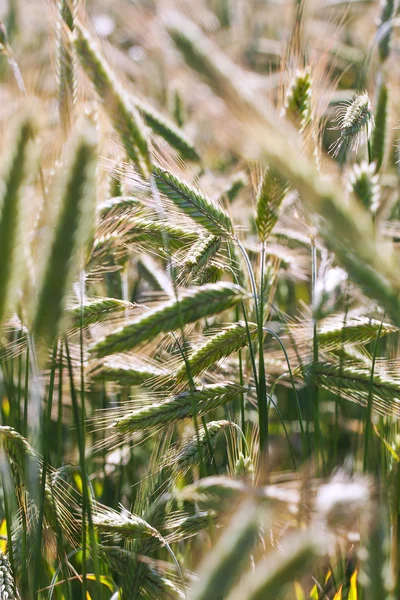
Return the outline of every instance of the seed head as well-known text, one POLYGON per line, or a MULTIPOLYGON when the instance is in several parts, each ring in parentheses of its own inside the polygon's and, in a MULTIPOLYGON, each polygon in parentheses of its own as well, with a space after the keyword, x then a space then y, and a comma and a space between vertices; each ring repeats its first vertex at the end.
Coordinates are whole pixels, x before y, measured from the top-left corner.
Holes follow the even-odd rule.
POLYGON ((20 597, 18 591, 15 586, 14 579, 12 573, 10 564, 6 555, 0 550, 0 598, 3 599, 16 600, 20 600, 20 597))
POLYGON ((357 152, 359 147, 367 143, 372 131, 374 124, 374 118, 370 101, 367 92, 359 95, 353 94, 350 100, 343 103, 337 110, 336 125, 330 129, 340 131, 340 137, 331 145, 329 150, 334 157, 338 156, 342 149, 346 149, 350 148, 353 151, 357 152))
POLYGON ((373 213, 375 213, 379 205, 380 197, 380 192, 379 177, 376 173, 376 164, 374 163, 369 164, 364 161, 362 163, 354 165, 349 175, 348 184, 349 190, 355 194, 365 207, 373 213))

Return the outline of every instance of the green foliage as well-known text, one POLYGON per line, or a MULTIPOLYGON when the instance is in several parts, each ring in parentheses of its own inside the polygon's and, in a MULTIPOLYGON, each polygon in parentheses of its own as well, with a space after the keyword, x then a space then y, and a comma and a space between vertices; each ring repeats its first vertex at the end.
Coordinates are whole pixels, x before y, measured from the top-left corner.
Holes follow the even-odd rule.
POLYGON ((7 310, 11 308, 15 293, 16 279, 20 269, 18 262, 19 256, 18 252, 23 233, 21 229, 21 217, 22 187, 29 168, 29 154, 28 147, 33 131, 33 125, 29 119, 24 119, 15 135, 15 145, 11 153, 7 172, 3 176, 0 204, 0 283, 1 287, 0 298, 0 323, 2 323, 7 310))
POLYGON ((194 11, 169 12, 160 0, 143 5, 115 0, 112 10, 59 0, 49 14, 51 35, 47 36, 44 20, 17 13, 12 2, 6 20, 15 23, 10 31, 0 24, 0 84, 4 138, 0 201, 0 597, 69 600, 211 599, 244 600, 311 598, 398 598, 400 587, 400 443, 399 439, 400 367, 399 355, 400 297, 396 152, 389 151, 390 124, 398 120, 396 68, 390 53, 398 2, 383 2, 376 36, 375 7, 365 4, 361 21, 352 2, 345 20, 336 5, 334 43, 329 12, 294 6, 289 36, 281 12, 259 1, 243 12, 230 0, 199 0, 194 11), (25 116, 9 134, 8 119, 22 105, 22 115, 37 113, 35 125, 25 116), (340 107, 331 127, 333 106, 340 107))
POLYGON ((83 261, 83 251, 93 227, 94 203, 94 174, 96 154, 95 150, 96 146, 90 136, 81 135, 76 140, 70 160, 63 191, 60 210, 45 265, 42 284, 38 294, 38 299, 33 324, 34 333, 47 344, 51 344, 56 336, 66 299, 70 286, 79 266, 77 259, 83 261))

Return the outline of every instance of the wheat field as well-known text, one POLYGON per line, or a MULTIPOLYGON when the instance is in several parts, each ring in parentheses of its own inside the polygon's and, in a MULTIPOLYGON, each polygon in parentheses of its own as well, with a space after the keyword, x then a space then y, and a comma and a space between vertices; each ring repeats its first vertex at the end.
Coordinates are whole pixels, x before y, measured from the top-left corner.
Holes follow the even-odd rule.
POLYGON ((397 129, 400 123, 400 11, 396 0, 74 0, 4 0, 0 2, 0 524, 0 600, 400 600, 400 154, 397 129))

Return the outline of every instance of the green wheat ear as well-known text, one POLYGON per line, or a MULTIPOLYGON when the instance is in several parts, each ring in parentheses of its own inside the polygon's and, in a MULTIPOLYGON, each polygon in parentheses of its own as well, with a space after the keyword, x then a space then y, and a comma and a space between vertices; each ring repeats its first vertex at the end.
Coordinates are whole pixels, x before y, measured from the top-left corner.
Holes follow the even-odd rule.
POLYGON ((172 467, 177 472, 188 470, 192 466, 198 465, 200 457, 204 460, 211 460, 211 451, 215 446, 220 435, 229 428, 237 428, 238 426, 233 422, 225 420, 207 422, 207 426, 199 429, 198 433, 188 437, 176 451, 166 458, 166 464, 172 467))
POLYGON ((109 424, 120 436, 129 435, 139 431, 148 431, 152 429, 165 429, 177 421, 193 417, 193 406, 198 416, 202 416, 213 410, 225 405, 238 397, 241 393, 248 392, 248 389, 231 382, 205 385, 170 397, 161 402, 155 403, 127 412, 109 424))
POLYGON ((330 129, 340 131, 340 137, 330 146, 329 150, 333 156, 337 157, 342 151, 348 149, 357 152, 359 147, 365 145, 370 138, 374 125, 374 117, 370 100, 367 92, 360 94, 353 94, 350 99, 339 106, 336 117, 336 125, 330 129))
POLYGON ((195 148, 180 129, 174 125, 175 124, 165 117, 155 109, 145 102, 134 97, 132 100, 137 108, 140 112, 148 125, 154 133, 166 140, 169 144, 179 152, 184 159, 196 161, 199 160, 199 156, 195 148))
POLYGON ((256 224, 259 237, 261 242, 265 242, 268 238, 279 217, 279 210, 283 200, 289 188, 288 184, 270 168, 264 174, 260 182, 257 194, 256 215, 256 224))
POLYGON ((172 173, 155 165, 153 171, 157 187, 160 192, 176 205, 182 212, 211 233, 216 236, 229 237, 233 236, 233 226, 230 218, 226 211, 219 205, 211 201, 208 197, 188 183, 184 181, 172 173))
POLYGON ((74 31, 74 43, 76 51, 82 66, 94 85, 106 111, 120 137, 128 156, 147 179, 152 170, 148 134, 138 110, 131 101, 127 93, 116 79, 112 71, 86 29, 76 20, 74 31))
MULTIPOLYGON (((399 5, 398 0, 381 0, 381 12, 379 26, 378 31, 379 33, 380 28, 385 27, 395 16, 399 5)), ((379 56, 382 63, 386 61, 390 54, 391 41, 392 33, 392 28, 393 27, 389 26, 386 33, 380 38, 379 43, 379 56)))
POLYGON ((77 91, 76 68, 70 40, 63 28, 66 27, 69 31, 73 31, 74 25, 74 20, 77 9, 78 0, 72 0, 72 3, 65 0, 59 0, 58 5, 57 38, 57 73, 58 95, 60 119, 65 132, 70 128, 72 117, 73 108, 76 102, 77 91))
POLYGON ((189 366, 191 375, 195 376, 199 375, 222 359, 227 357, 236 352, 247 345, 249 341, 249 336, 254 339, 257 337, 257 326, 253 323, 238 322, 226 328, 212 337, 205 343, 193 351, 187 359, 188 365, 184 364, 174 375, 175 379, 178 384, 188 380, 188 371, 187 366, 189 366))
POLYGON ((20 600, 20 596, 17 589, 15 584, 13 575, 9 561, 6 555, 0 550, 0 598, 10 600, 20 600))
POLYGON ((29 118, 21 122, 15 136, 15 141, 10 153, 11 158, 3 176, 0 198, 0 325, 3 320, 6 312, 12 305, 16 289, 19 270, 19 254, 18 250, 22 240, 21 225, 21 203, 22 187, 29 171, 29 144, 33 131, 33 125, 29 118))
POLYGON ((221 240, 218 236, 210 235, 205 237, 201 236, 197 242, 192 246, 182 263, 183 273, 190 273, 195 276, 208 265, 212 258, 217 254, 221 244, 221 240))
POLYGON ((311 103, 312 95, 312 82, 310 70, 306 69, 296 73, 287 91, 285 100, 284 111, 285 116, 302 134, 310 124, 312 119, 312 107, 311 103))
POLYGON ((246 293, 237 285, 226 283, 218 283, 216 284, 208 284, 198 288, 189 288, 180 295, 179 300, 173 299, 160 305, 137 318, 95 343, 92 349, 92 353, 100 357, 129 350, 141 344, 154 339, 157 335, 177 330, 183 325, 194 322, 205 317, 214 315, 230 308, 243 301, 246 293))
POLYGON ((361 164, 354 164, 353 168, 349 176, 349 188, 361 202, 368 211, 375 213, 379 205, 380 197, 380 188, 378 176, 375 171, 376 171, 375 164, 373 163, 362 162, 361 164))
POLYGON ((375 127, 372 134, 371 145, 372 159, 376 164, 376 171, 380 170, 384 161, 387 142, 387 136, 389 116, 389 96, 386 84, 382 83, 379 89, 379 93, 378 98, 375 117, 375 127))
POLYGON ((95 187, 96 145, 89 130, 78 135, 75 140, 63 186, 60 209, 54 233, 46 259, 43 277, 38 295, 36 310, 33 321, 33 329, 37 336, 47 344, 51 344, 57 333, 65 303, 67 294, 78 266, 76 260, 87 241, 92 229, 95 210, 95 187))

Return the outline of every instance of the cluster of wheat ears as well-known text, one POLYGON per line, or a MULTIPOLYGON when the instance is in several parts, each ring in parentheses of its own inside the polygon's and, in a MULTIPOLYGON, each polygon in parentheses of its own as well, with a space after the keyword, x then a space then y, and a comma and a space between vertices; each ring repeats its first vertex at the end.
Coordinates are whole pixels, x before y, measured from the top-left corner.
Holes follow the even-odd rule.
POLYGON ((164 599, 213 600, 395 600, 400 598, 400 389, 399 334, 400 321, 399 184, 395 128, 399 118, 398 0, 385 0, 381 6, 355 1, 346 13, 341 3, 212 1, 179 3, 119 0, 115 2, 68 0, 20 3, 10 0, 0 32, 0 94, 7 108, 1 110, 0 265, 0 599, 105 600, 164 599))

